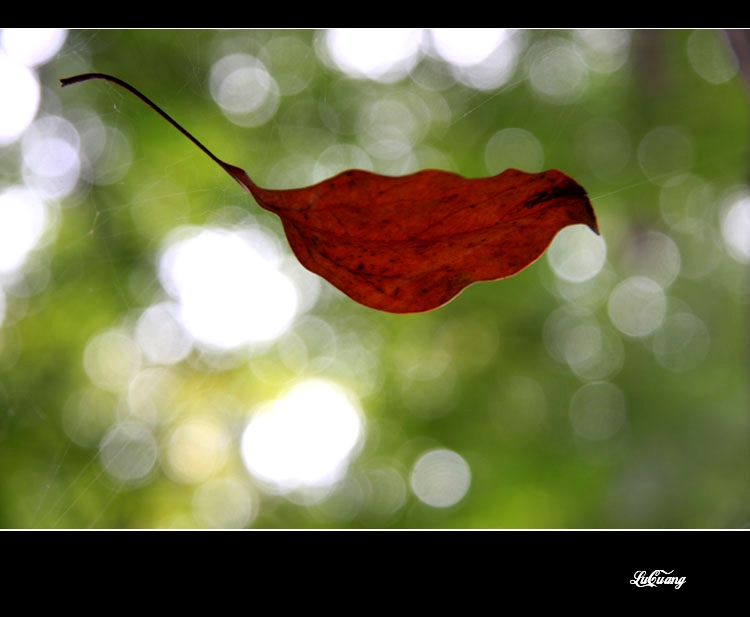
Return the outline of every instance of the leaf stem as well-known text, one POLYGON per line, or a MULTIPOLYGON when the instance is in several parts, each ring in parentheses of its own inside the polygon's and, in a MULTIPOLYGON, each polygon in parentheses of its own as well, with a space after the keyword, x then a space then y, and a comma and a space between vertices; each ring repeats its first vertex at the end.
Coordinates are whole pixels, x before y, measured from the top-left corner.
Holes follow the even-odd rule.
POLYGON ((110 82, 123 88, 141 100, 166 120, 232 177, 247 191, 252 194, 255 185, 245 171, 220 159, 216 156, 194 136, 149 98, 133 86, 118 78, 104 73, 86 73, 65 78, 61 78, 60 82, 62 87, 86 81, 98 79, 110 82))

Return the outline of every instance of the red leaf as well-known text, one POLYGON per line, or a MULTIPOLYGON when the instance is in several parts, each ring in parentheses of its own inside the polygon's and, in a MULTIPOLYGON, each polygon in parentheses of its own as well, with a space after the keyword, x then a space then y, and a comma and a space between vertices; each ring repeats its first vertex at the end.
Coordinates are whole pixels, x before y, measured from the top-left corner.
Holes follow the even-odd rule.
POLYGON ((598 234, 596 216, 584 189, 561 171, 550 170, 535 174, 509 169, 491 178, 467 179, 450 172, 426 170, 402 177, 384 176, 361 170, 346 171, 310 187, 284 190, 263 189, 255 184, 243 170, 220 160, 150 100, 123 81, 103 74, 87 74, 61 80, 62 86, 90 79, 105 79, 128 89, 152 107, 206 153, 254 197, 259 205, 280 217, 291 248, 301 263, 361 304, 395 314, 428 311, 444 304, 473 282, 501 279, 515 274, 538 259, 561 229, 572 224, 585 224, 598 234))
POLYGON ((597 231, 594 213, 582 187, 556 169, 533 175, 511 169, 491 178, 469 180, 448 172, 428 170, 402 177, 387 177, 359 170, 350 170, 308 188, 275 192, 252 185, 248 189, 260 205, 281 217, 289 243, 300 262, 361 304, 385 311, 399 313, 426 311, 443 305, 471 283, 509 277, 529 265, 542 254, 558 231, 569 224, 583 223, 597 231))

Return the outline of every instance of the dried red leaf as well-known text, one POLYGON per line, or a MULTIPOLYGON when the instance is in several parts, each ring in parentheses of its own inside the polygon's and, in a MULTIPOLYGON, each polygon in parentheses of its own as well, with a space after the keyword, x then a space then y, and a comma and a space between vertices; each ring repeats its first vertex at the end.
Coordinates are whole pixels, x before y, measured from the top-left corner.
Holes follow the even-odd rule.
POLYGON ((538 259, 558 231, 566 226, 583 222, 597 232, 595 215, 583 188, 556 169, 534 175, 511 169, 491 178, 469 179, 443 171, 427 170, 403 177, 389 177, 359 170, 347 171, 311 187, 280 191, 263 189, 251 184, 248 188, 259 204, 281 217, 290 246, 301 263, 363 305, 397 314, 430 310, 445 304, 471 283, 509 277, 538 259))
POLYGON ((473 282, 501 279, 516 274, 541 256, 559 230, 571 224, 585 224, 598 234, 596 217, 583 187, 557 169, 531 174, 511 168, 491 178, 467 179, 450 172, 426 170, 402 177, 385 176, 361 170, 349 170, 312 186, 297 189, 275 190, 258 187, 243 170, 220 160, 150 100, 123 81, 103 74, 89 74, 61 80, 63 85, 91 79, 105 79, 128 89, 156 110, 216 162, 255 198, 259 205, 280 217, 291 248, 302 264, 363 305, 396 314, 428 311, 444 304, 473 282))

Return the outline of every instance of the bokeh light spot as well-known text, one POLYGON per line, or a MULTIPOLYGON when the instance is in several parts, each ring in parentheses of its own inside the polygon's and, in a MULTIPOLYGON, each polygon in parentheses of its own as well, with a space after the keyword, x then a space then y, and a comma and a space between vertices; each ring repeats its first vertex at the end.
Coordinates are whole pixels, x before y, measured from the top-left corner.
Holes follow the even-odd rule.
POLYGON ((594 234, 586 225, 574 225, 562 229, 556 236, 548 249, 547 254, 548 263, 557 276, 567 281, 578 283, 590 280, 600 272, 606 261, 607 250, 604 239, 599 235, 594 234))
POLYGON ((129 385, 127 399, 129 408, 133 416, 148 425, 164 424, 170 421, 175 415, 177 411, 181 382, 169 368, 163 367, 151 367, 142 370, 134 376, 129 385))
POLYGON ((471 470, 468 464, 460 455, 453 451, 445 449, 434 449, 422 455, 415 463, 411 473, 410 480, 412 491, 423 503, 436 508, 445 508, 455 505, 463 499, 470 488, 471 480, 471 470))
POLYGON ((750 264, 750 195, 742 194, 732 201, 724 210, 721 222, 721 230, 726 248, 733 259, 740 263, 750 264))
POLYGON ((211 480, 201 485, 197 488, 193 498, 193 508, 196 519, 203 525, 216 529, 232 529, 243 528, 251 524, 257 514, 257 503, 254 497, 245 485, 238 479, 230 477, 211 480))
POLYGON ((592 70, 602 73, 611 73, 621 68, 627 60, 630 52, 630 42, 631 36, 629 30, 617 29, 583 29, 574 31, 575 38, 582 43, 586 63, 592 70))
POLYGON ((691 65, 698 75, 709 83, 717 84, 726 82, 735 77, 738 71, 738 64, 725 42, 721 40, 721 33, 712 29, 705 30, 701 29, 693 32, 688 39, 686 50, 691 65))
POLYGON ((329 147, 321 153, 314 165, 313 172, 313 182, 319 182, 343 171, 354 168, 372 171, 373 165, 369 155, 363 150, 357 146, 350 144, 337 144, 329 147))
POLYGON ((447 61, 458 66, 469 66, 477 64, 488 58, 494 51, 506 36, 505 30, 496 28, 437 28, 430 31, 434 45, 439 54, 447 61))
POLYGON ((290 326, 296 314, 298 303, 297 292, 292 282, 278 269, 281 264, 278 249, 267 233, 259 229, 243 230, 206 229, 198 231, 180 229, 175 235, 164 252, 160 262, 160 277, 166 289, 178 301, 180 321, 195 339, 209 346, 224 349, 231 349, 255 343, 270 341, 279 336, 290 326))
POLYGON ((26 188, 19 186, 12 186, 0 193, 0 274, 11 274, 23 265, 28 255, 40 241, 48 223, 48 208, 36 193, 26 188))
POLYGON ((271 402, 255 413, 243 433, 241 449, 245 465, 254 477, 282 493, 309 488, 330 486, 342 478, 348 464, 364 433, 359 409, 351 394, 332 382, 312 379, 297 384, 284 396, 271 402))
POLYGON ((529 83, 536 94, 543 99, 556 104, 568 104, 579 100, 583 95, 588 85, 588 68, 578 48, 575 44, 560 38, 550 38, 534 44, 528 52, 527 58, 529 83))
POLYGON ((626 247, 622 258, 624 270, 628 276, 645 276, 656 282, 663 288, 668 288, 680 273, 681 265, 680 252, 675 242, 668 236, 660 232, 650 230, 645 232, 635 234, 626 247))
POLYGON ((14 142, 26 129, 32 121, 38 110, 40 99, 40 88, 37 78, 29 68, 0 51, 0 81, 3 85, 4 91, 13 92, 13 96, 0 96, 0 146, 4 146, 14 142))
POLYGON ((514 168, 531 173, 542 171, 544 162, 544 153, 542 145, 534 135, 525 129, 517 128, 505 128, 492 135, 485 146, 485 163, 489 174, 494 175, 510 168, 514 168))
POLYGON ((649 278, 640 276, 634 276, 621 281, 614 289, 609 297, 608 308, 610 318, 617 329, 629 336, 636 337, 644 337, 651 334, 660 327, 665 317, 667 304, 664 292, 659 284, 649 278))
POLYGON ((510 80, 516 70, 519 58, 525 45, 525 37, 522 31, 507 29, 477 28, 443 28, 430 30, 430 38, 435 51, 449 66, 454 79, 470 87, 480 90, 490 90, 500 88, 510 80))
POLYGON ((368 470, 363 479, 365 496, 369 513, 380 518, 385 518, 394 515, 405 504, 407 497, 407 486, 400 472, 393 467, 383 465, 368 470))
POLYGON ((80 139, 76 129, 65 119, 54 116, 48 116, 35 121, 24 134, 22 144, 25 183, 47 198, 63 198, 72 192, 76 186, 79 178, 81 165, 78 152, 80 139))
POLYGON ((365 78, 390 83, 405 77, 416 63, 419 57, 422 33, 421 29, 385 28, 350 28, 348 29, 333 29, 326 32, 325 39, 326 50, 337 68, 352 77, 365 78))
POLYGON ((376 100, 364 106, 359 115, 358 128, 360 142, 364 145, 368 152, 377 158, 391 160, 403 158, 410 154, 419 137, 419 132, 423 125, 417 119, 409 105, 395 98, 376 100))
POLYGON ((131 422, 122 422, 114 425, 107 433, 101 441, 99 454, 104 468, 108 473, 119 480, 126 482, 137 482, 146 478, 153 468, 157 460, 157 446, 156 441, 149 428, 142 424, 131 422))
POLYGON ((610 328, 606 328, 592 319, 585 319, 565 332, 563 346, 564 359, 574 373, 584 380, 599 380, 612 377, 622 368, 625 358, 624 349, 619 335, 610 328))
POLYGON ((228 452, 229 440, 224 428, 215 418, 207 417, 193 417, 179 423, 171 432, 166 451, 166 462, 169 475, 182 483, 196 483, 205 481, 223 465, 227 457, 228 452))
POLYGON ((5 28, 0 33, 0 45, 7 54, 23 64, 30 67, 45 63, 50 59, 60 50, 66 39, 67 33, 66 29, 46 28, 5 28))
POLYGON ((303 91, 315 77, 316 61, 313 51, 310 46, 295 36, 278 36, 271 39, 264 47, 260 55, 278 86, 281 94, 285 96, 297 94, 303 91))
POLYGON ((191 352, 193 339, 180 325, 176 304, 169 302, 164 302, 145 309, 137 321, 135 332, 136 339, 146 359, 153 364, 174 364, 185 358, 191 352))
POLYGON ((236 53, 225 56, 213 65, 210 72, 210 90, 212 96, 227 117, 236 124, 247 127, 252 127, 264 124, 274 116, 278 108, 280 95, 278 86, 262 62, 249 54, 236 53))
POLYGON ((130 383, 140 368, 142 360, 139 347, 127 334, 117 329, 112 329, 97 334, 88 341, 84 351, 84 367, 89 378, 95 385, 110 392, 120 393, 126 391, 130 383))

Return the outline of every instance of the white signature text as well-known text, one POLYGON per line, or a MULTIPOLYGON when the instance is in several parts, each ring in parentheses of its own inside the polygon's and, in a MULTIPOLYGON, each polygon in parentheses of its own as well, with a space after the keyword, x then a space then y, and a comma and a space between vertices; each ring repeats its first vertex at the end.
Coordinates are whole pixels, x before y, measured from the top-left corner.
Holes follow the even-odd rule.
POLYGON ((674 585, 675 589, 679 589, 686 581, 686 577, 669 576, 673 571, 655 570, 649 574, 645 571, 636 571, 634 577, 630 582, 638 587, 654 587, 658 585, 674 585))

